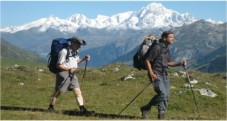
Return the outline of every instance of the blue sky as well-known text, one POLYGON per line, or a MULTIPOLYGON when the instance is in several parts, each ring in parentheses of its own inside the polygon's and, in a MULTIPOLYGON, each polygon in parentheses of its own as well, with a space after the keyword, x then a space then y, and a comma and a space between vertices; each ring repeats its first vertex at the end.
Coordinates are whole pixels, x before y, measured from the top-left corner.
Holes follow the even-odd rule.
MULTIPOLYGON (((41 18, 49 17, 51 15, 64 19, 76 13, 83 14, 91 19, 96 17, 97 14, 111 16, 118 13, 130 11, 139 11, 143 7, 147 6, 150 3, 154 1, 110 1, 112 2, 104 1, 67 1, 69 2, 61 1, 38 1, 40 2, 32 1, 1 1, 1 27, 23 25, 23 24, 37 20, 41 18)), ((180 12, 178 13, 183 13, 187 12, 200 19, 206 19, 210 18, 217 21, 221 21, 226 22, 226 1, 221 1, 217 2, 215 1, 173 1, 175 2, 169 1, 156 1, 154 2, 162 3, 166 8, 174 10, 180 12)))

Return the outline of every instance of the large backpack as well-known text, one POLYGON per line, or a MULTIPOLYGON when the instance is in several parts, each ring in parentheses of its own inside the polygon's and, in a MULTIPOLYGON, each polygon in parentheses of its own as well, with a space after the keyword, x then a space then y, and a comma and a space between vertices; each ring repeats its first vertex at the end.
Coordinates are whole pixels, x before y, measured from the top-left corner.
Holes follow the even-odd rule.
POLYGON ((56 38, 58 39, 54 39, 52 42, 51 46, 51 50, 49 54, 48 65, 49 71, 55 74, 59 72, 61 71, 57 68, 58 55, 60 51, 64 48, 68 51, 67 52, 66 61, 69 61, 69 41, 67 39, 63 38, 56 38))
POLYGON ((149 51, 155 44, 159 44, 159 41, 158 40, 154 40, 153 39, 152 44, 149 45, 147 44, 142 43, 140 46, 140 47, 133 57, 133 67, 138 69, 139 70, 143 70, 141 69, 146 70, 147 70, 145 63, 145 61, 149 53, 149 51))

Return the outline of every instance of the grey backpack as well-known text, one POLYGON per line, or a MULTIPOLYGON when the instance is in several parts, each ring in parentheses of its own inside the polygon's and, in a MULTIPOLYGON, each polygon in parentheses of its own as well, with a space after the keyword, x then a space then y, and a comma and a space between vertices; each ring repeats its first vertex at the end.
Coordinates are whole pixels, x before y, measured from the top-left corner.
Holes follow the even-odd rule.
POLYGON ((145 63, 146 57, 149 52, 150 48, 154 46, 154 45, 159 43, 158 40, 152 40, 154 41, 149 40, 145 40, 140 46, 138 50, 134 56, 133 57, 133 67, 138 69, 139 70, 143 70, 141 69, 146 70, 147 70, 145 63))

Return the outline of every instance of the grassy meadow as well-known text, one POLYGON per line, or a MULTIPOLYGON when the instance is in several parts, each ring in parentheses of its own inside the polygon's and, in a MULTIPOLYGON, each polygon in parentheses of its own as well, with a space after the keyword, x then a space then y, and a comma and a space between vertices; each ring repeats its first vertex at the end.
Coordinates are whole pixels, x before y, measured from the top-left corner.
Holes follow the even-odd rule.
MULTIPOLYGON (((82 78, 84 70, 84 67, 79 68, 77 75, 81 86, 82 92, 87 109, 96 111, 97 113, 110 114, 118 114, 142 89, 149 83, 146 71, 139 71, 131 67, 129 67, 123 64, 113 64, 98 68, 89 68, 89 62, 85 77, 86 78, 82 78), (121 80, 121 78, 130 73, 134 73, 134 79, 125 80, 121 80), (118 71, 114 70, 117 68, 121 69, 118 71)), ((226 88, 227 90, 225 73, 203 73, 191 70, 189 70, 189 75, 199 81, 193 87, 196 100, 197 101, 200 115, 199 118, 190 88, 183 87, 183 85, 187 83, 187 79, 181 76, 177 77, 170 75, 171 85, 171 96, 169 102, 169 106, 165 114, 165 120, 226 120, 226 88), (202 88, 209 89, 218 95, 215 97, 201 96, 198 90, 202 88)), ((53 93, 55 84, 55 76, 47 70, 46 64, 42 64, 29 62, 11 62, 1 61, 1 106, 14 107, 20 107, 32 109, 40 108, 45 110, 48 108, 50 96, 53 93)), ((1 110, 1 119, 4 120, 105 120, 103 119, 113 120, 113 118, 101 117, 72 116, 61 113, 62 110, 79 110, 75 97, 72 92, 66 92, 59 97, 54 108, 58 113, 51 113, 40 111, 18 110, 1 110)), ((122 112, 122 115, 141 117, 140 107, 147 103, 155 94, 152 86, 148 86, 144 91, 129 107, 122 112)), ((151 113, 148 119, 157 120, 157 107, 152 107, 151 113)), ((172 69, 169 72, 171 73, 181 71, 172 69)), ((125 119, 116 117, 115 119, 125 119)))

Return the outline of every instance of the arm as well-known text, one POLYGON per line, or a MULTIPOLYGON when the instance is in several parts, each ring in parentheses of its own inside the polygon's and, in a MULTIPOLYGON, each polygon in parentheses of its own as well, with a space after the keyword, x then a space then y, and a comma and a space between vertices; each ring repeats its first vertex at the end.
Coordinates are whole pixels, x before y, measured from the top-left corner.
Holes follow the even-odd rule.
POLYGON ((90 55, 86 55, 85 57, 78 60, 78 64, 86 60, 90 60, 90 55))
POLYGON ((58 68, 63 71, 69 71, 71 73, 75 73, 76 69, 77 68, 67 68, 62 64, 57 64, 57 68, 58 68))
POLYGON ((151 65, 152 65, 151 62, 146 59, 145 62, 148 72, 152 79, 151 81, 157 80, 157 75, 154 73, 151 65))
POLYGON ((172 67, 181 66, 186 66, 187 64, 186 60, 183 60, 179 62, 172 62, 174 61, 168 62, 168 66, 172 67))

